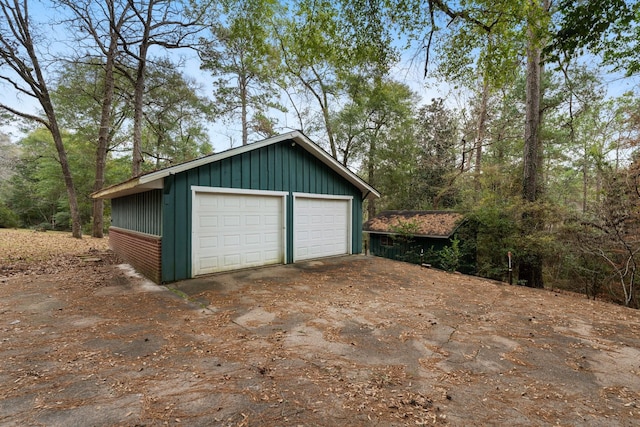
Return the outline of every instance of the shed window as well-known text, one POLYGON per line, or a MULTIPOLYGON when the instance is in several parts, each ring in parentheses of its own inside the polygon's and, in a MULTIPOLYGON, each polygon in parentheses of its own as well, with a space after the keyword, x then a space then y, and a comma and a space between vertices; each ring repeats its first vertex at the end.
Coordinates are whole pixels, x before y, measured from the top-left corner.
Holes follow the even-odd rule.
POLYGON ((384 236, 381 236, 381 245, 384 246, 393 246, 393 240, 390 236, 386 235, 382 235, 384 236))

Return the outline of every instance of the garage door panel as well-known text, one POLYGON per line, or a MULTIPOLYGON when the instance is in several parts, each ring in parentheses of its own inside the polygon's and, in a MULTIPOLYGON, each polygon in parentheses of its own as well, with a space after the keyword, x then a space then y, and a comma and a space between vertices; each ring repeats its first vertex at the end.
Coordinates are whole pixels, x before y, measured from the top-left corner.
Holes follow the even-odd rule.
POLYGON ((258 232, 254 234, 249 234, 245 235, 245 244, 248 245, 259 245, 261 240, 261 236, 258 232))
POLYGON ((265 215, 263 216, 264 220, 264 225, 269 226, 280 226, 282 219, 280 215, 265 215))
POLYGON ((216 216, 202 216, 200 220, 201 224, 205 226, 206 227, 216 227, 218 224, 218 217, 216 216))
POLYGON ((239 235, 224 235, 223 238, 224 242, 223 246, 227 249, 232 248, 236 248, 240 246, 241 238, 239 235))
POLYGON ((223 223, 225 227, 234 227, 232 226, 238 227, 240 224, 240 217, 237 215, 225 215, 223 218, 223 223))
POLYGON ((244 201, 245 207, 250 208, 260 207, 261 203, 260 204, 261 201, 257 199, 253 198, 249 198, 244 201))
POLYGON ((198 247, 201 248, 214 248, 218 247, 218 238, 217 236, 213 236, 211 237, 202 237, 200 238, 198 247))
POLYGON ((275 244, 280 242, 281 238, 281 234, 279 233, 273 232, 275 233, 267 233, 263 234, 265 244, 266 243, 271 244, 275 244))
POLYGON ((219 264, 219 257, 204 257, 202 258, 201 259, 201 263, 204 268, 217 268, 219 264))
POLYGON ((196 203, 198 206, 205 207, 215 207, 217 208, 219 204, 219 200, 214 198, 204 198, 197 200, 196 203))
POLYGON ((257 263, 261 261, 261 256, 260 252, 245 252, 245 258, 247 263, 257 263))
POLYGON ((260 226, 261 220, 261 216, 259 215, 249 215, 245 216, 245 225, 248 226, 260 226))
POLYGON ((270 208, 281 208, 281 206, 282 202, 280 198, 276 197, 272 197, 264 200, 264 206, 270 208))
POLYGON ((193 274, 197 275, 215 272, 283 262, 284 258, 283 217, 283 196, 254 195, 196 192, 194 204, 194 233, 193 274))
POLYGON ((294 243, 295 259, 300 260, 345 254, 349 253, 349 244, 350 200, 344 199, 306 198, 302 196, 297 196, 294 203, 294 213, 295 217, 294 224, 294 243))
POLYGON ((273 250, 269 251, 265 251, 265 257, 267 261, 274 262, 278 262, 279 259, 280 261, 280 252, 277 250, 273 250))
POLYGON ((224 197, 223 202, 223 206, 226 208, 236 209, 240 207, 241 205, 241 200, 239 197, 235 196, 227 196, 229 197, 224 197))
POLYGON ((222 258, 224 259, 224 263, 223 267, 234 267, 239 265, 241 260, 241 258, 240 254, 228 254, 230 255, 226 255, 222 258))

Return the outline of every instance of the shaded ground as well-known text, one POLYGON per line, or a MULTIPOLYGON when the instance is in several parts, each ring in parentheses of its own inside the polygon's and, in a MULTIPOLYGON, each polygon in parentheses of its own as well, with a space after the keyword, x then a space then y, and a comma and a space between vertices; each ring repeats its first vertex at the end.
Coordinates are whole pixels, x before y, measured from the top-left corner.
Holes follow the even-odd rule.
POLYGON ((88 248, 80 246, 33 261, 12 259, 0 254, 0 425, 218 425, 222 426, 323 425, 560 425, 625 426, 640 425, 640 312, 572 295, 515 287, 373 257, 356 256, 239 272, 175 283, 170 289, 145 282, 119 266, 103 240, 83 239, 88 248), (41 271, 32 263, 49 265, 41 271))

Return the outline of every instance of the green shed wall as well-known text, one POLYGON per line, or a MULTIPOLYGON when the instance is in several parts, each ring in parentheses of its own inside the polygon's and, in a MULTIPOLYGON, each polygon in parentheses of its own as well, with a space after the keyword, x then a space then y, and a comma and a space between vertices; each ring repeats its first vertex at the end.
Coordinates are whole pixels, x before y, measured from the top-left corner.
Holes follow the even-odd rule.
POLYGON ((287 263, 293 262, 293 192, 334 195, 344 195, 353 196, 352 215, 352 253, 362 252, 362 192, 299 145, 287 140, 166 177, 164 181, 162 228, 163 232, 162 265, 162 278, 166 283, 191 277, 191 265, 192 185, 202 186, 290 192, 287 198, 287 252, 286 257, 287 263))
POLYGON ((403 261, 414 263, 426 262, 432 264, 438 268, 442 268, 438 253, 445 248, 452 246, 453 240, 458 239, 460 252, 459 265, 457 271, 466 274, 476 274, 476 259, 475 246, 468 246, 468 240, 459 240, 459 236, 457 232, 450 238, 441 238, 413 237, 409 243, 405 243, 398 241, 392 246, 382 245, 382 235, 375 233, 369 233, 369 250, 372 255, 403 261), (421 248, 424 252, 424 258, 420 259, 420 252, 421 248))
POLYGON ((162 201, 163 199, 162 190, 151 190, 146 192, 140 193, 118 198, 112 200, 112 214, 111 225, 120 228, 139 232, 156 236, 162 236, 162 201))
MULTIPOLYGON (((419 256, 421 248, 426 253, 430 250, 439 251, 451 245, 451 240, 447 238, 435 238, 415 237, 411 238, 410 242, 405 243, 399 240, 395 242, 392 246, 382 245, 382 234, 372 233, 369 236, 369 249, 371 254, 374 255, 396 260, 405 260, 410 262, 414 260, 414 254, 419 256), (410 250, 413 253, 409 255, 405 253, 410 250)), ((419 261, 418 257, 415 262, 419 261)))

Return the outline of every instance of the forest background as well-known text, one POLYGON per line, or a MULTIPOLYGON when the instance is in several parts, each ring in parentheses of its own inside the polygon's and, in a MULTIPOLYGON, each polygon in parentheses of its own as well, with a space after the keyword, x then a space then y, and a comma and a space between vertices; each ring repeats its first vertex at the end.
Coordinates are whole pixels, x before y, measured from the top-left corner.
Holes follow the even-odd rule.
POLYGON ((84 232, 101 238, 109 225, 109 205, 90 198, 91 192, 139 174, 294 129, 301 130, 381 192, 383 198, 367 204, 368 217, 384 209, 447 209, 465 213, 465 238, 448 257, 457 259, 474 253, 476 275, 503 280, 507 273, 507 253, 512 253, 517 283, 534 287, 558 287, 606 298, 638 308, 638 253, 640 249, 639 171, 640 103, 635 77, 640 69, 640 6, 637 1, 611 0, 357 0, 42 0, 0 0, 0 118, 0 227, 66 228, 77 238, 84 232))

